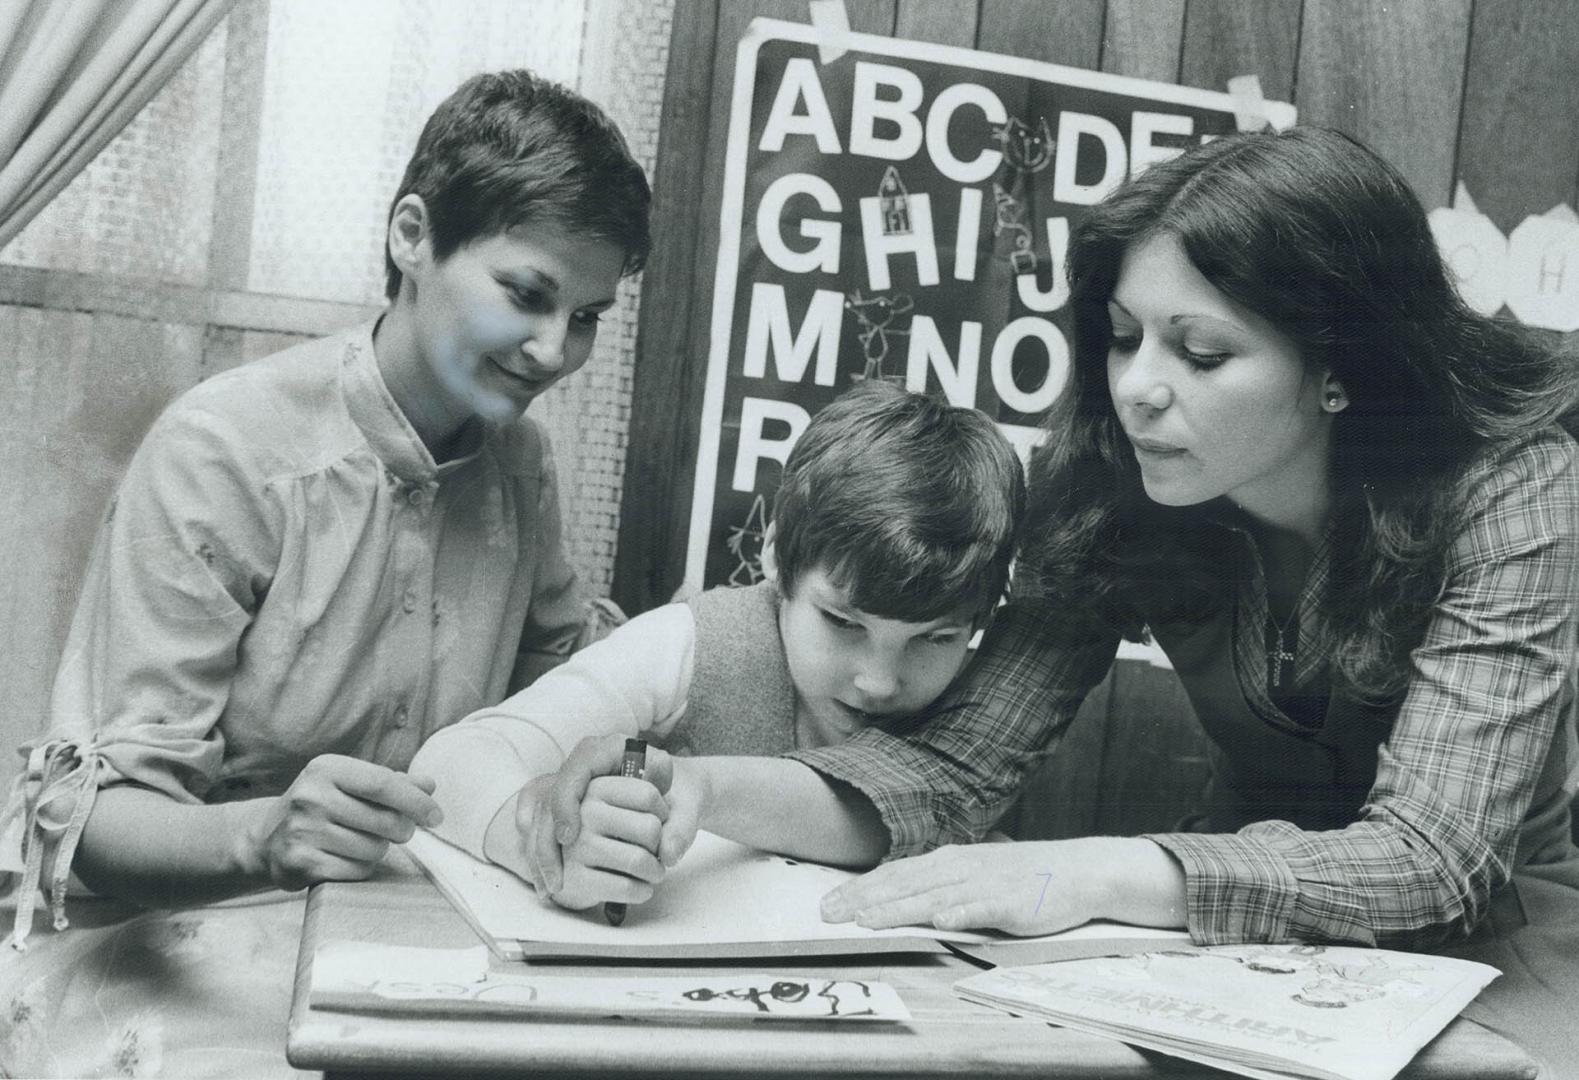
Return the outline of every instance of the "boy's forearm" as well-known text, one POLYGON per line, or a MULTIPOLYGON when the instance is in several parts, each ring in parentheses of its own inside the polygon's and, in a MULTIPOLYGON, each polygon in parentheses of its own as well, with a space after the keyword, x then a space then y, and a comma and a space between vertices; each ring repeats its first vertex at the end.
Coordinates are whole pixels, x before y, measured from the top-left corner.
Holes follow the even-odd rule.
POLYGON ((511 720, 487 718, 468 721, 438 731, 421 746, 410 765, 410 772, 431 777, 436 785, 433 796, 446 815, 443 824, 434 830, 438 835, 477 856, 492 858, 496 831, 506 828, 513 834, 515 797, 522 786, 536 777, 558 768, 564 756, 536 727, 511 720))
POLYGON ((96 892, 150 907, 167 907, 209 902, 267 886, 271 883, 259 851, 255 827, 273 800, 261 799, 214 805, 182 804, 151 790, 130 786, 111 786, 100 791, 80 840, 73 867, 81 881, 96 892))
MULTIPOLYGON (((503 867, 525 880, 532 880, 533 876, 528 862, 525 837, 517 824, 517 812, 520 796, 519 791, 507 800, 497 811, 487 827, 482 846, 482 855, 486 860, 503 867)), ((441 828, 438 834, 445 835, 441 828)))
POLYGON ((872 803, 853 788, 831 785, 811 767, 787 757, 697 757, 677 760, 677 767, 697 769, 709 793, 704 803, 700 827, 742 843, 808 860, 864 868, 878 863, 889 847, 888 831, 872 803))

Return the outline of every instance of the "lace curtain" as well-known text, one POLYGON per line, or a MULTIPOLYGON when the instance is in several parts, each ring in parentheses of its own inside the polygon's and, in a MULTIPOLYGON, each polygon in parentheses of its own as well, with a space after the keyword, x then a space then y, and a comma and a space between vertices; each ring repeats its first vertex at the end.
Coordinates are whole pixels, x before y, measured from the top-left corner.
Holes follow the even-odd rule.
POLYGON ((136 114, 234 4, 237 0, 9 0, 0 6, 0 248, 4 247, 136 114))

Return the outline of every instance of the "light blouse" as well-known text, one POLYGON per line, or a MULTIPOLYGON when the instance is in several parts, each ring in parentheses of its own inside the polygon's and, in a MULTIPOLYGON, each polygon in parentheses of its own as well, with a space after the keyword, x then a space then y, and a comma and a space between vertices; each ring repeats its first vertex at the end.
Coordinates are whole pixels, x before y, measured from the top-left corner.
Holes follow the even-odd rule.
POLYGON ((473 432, 460 457, 437 465, 385 386, 374 357, 371 324, 218 374, 182 395, 158 419, 136 453, 99 529, 53 687, 46 734, 22 749, 28 763, 0 817, 0 872, 22 872, 16 936, 24 940, 43 854, 59 845, 51 897, 59 928, 71 854, 99 787, 132 781, 187 803, 214 803, 279 794, 314 756, 334 752, 402 770, 428 734, 504 696, 570 651, 588 612, 562 550, 554 464, 546 438, 531 419, 473 432))

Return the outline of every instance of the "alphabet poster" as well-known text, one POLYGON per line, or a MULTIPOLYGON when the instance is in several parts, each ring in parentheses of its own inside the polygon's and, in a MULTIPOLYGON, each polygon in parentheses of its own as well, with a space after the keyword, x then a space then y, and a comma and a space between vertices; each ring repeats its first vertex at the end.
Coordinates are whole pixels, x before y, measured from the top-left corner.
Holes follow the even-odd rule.
POLYGON ((738 45, 721 209, 721 230, 686 575, 692 585, 750 585, 761 578, 761 545, 784 460, 813 413, 856 382, 880 378, 988 412, 1024 456, 1036 440, 1036 423, 1066 385, 1071 351, 1064 259, 1071 224, 1126 176, 1236 127, 1293 124, 1291 105, 954 48, 759 18, 738 45))

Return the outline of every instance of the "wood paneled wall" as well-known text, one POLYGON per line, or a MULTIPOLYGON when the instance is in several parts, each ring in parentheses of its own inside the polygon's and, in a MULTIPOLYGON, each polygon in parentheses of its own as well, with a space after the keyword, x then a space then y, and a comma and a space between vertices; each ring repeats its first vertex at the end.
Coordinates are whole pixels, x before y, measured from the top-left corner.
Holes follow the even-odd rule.
MULTIPOLYGON (((1361 139, 1398 165, 1429 209, 1448 204, 1458 179, 1505 234, 1527 216, 1579 198, 1579 5, 1567 0, 1092 0, 846 0, 851 26, 860 31, 976 48, 1091 69, 1222 90, 1235 75, 1256 74, 1267 97, 1294 102, 1302 122, 1336 127, 1361 139)), ((756 14, 805 22, 806 0, 688 0, 676 8, 655 190, 656 251, 644 279, 641 329, 614 595, 629 611, 644 610, 666 600, 681 581, 707 349, 721 186, 735 44, 756 14)), ((1095 827, 1156 828, 1204 775, 1204 759, 1192 725, 1167 722, 1188 706, 1170 673, 1128 662, 1092 697, 1061 753, 1047 767, 1022 818, 1029 835, 1059 835, 1095 827), (1130 799, 1101 748, 1118 744, 1157 763, 1156 791, 1130 799)))

